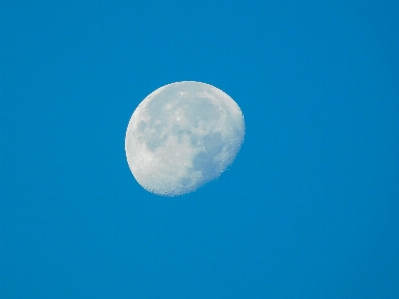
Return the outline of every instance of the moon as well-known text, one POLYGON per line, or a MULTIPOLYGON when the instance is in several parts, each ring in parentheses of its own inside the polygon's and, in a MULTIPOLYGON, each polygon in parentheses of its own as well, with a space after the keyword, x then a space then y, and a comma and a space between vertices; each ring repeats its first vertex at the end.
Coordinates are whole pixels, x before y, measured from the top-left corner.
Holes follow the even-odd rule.
POLYGON ((134 177, 143 188, 152 193, 164 196, 175 196, 193 192, 206 183, 219 177, 222 172, 232 163, 240 149, 244 139, 245 129, 244 119, 241 109, 233 99, 221 90, 208 84, 192 81, 185 81, 169 84, 159 88, 147 96, 138 106, 131 117, 127 128, 125 140, 125 149, 128 165, 134 177))

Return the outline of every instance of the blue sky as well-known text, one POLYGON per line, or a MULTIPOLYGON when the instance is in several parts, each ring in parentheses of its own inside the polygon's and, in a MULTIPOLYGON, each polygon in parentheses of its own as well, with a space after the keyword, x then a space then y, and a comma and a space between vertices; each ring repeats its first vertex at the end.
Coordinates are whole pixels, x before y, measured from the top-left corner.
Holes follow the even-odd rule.
POLYGON ((103 1, 59 2, 2 1, 0 5, 1 179, 0 297, 5 299, 24 298, 375 298, 399 298, 399 291, 399 6, 398 2, 277 2, 107 2, 103 1), (223 90, 239 104, 245 117, 246 127, 245 141, 233 165, 217 180, 186 196, 171 198, 155 196, 140 187, 129 170, 124 151, 124 136, 129 119, 135 108, 149 93, 166 84, 185 80, 205 82, 223 90))

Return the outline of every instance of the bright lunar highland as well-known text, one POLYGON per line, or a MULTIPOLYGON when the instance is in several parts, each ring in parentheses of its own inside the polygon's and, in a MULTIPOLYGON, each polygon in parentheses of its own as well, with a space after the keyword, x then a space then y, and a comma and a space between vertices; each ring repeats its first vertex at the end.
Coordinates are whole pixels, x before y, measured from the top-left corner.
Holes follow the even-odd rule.
POLYGON ((189 81, 183 81, 164 86, 154 91, 141 102, 134 112, 128 124, 125 141, 125 148, 128 164, 133 175, 139 184, 145 189, 155 194, 167 196, 174 196, 192 192, 207 182, 216 178, 232 163, 244 140, 245 127, 243 114, 236 102, 220 89, 204 83, 189 81))

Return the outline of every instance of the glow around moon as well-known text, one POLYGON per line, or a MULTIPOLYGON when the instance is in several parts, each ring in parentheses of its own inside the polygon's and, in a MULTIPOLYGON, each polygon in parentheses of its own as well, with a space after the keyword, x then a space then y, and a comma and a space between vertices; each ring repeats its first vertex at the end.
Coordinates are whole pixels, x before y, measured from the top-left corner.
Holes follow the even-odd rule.
POLYGON ((245 130, 243 114, 235 101, 222 91, 210 85, 198 82, 185 81, 166 85, 156 90, 146 97, 135 110, 128 124, 125 142, 125 149, 129 167, 138 183, 149 192, 166 196, 174 196, 192 192, 207 182, 216 178, 232 163, 243 142, 245 130))

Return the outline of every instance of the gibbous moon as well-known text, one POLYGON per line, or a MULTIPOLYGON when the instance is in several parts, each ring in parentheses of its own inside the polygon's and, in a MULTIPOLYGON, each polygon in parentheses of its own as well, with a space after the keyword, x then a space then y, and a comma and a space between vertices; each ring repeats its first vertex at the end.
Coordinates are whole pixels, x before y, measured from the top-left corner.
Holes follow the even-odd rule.
POLYGON ((205 183, 219 177, 222 172, 233 162, 243 142, 245 130, 244 118, 240 108, 234 100, 221 90, 208 84, 191 81, 184 81, 170 84, 157 89, 145 98, 135 110, 128 124, 125 141, 125 149, 129 167, 136 180, 144 189, 155 194, 166 196, 175 196, 195 191, 205 183))

